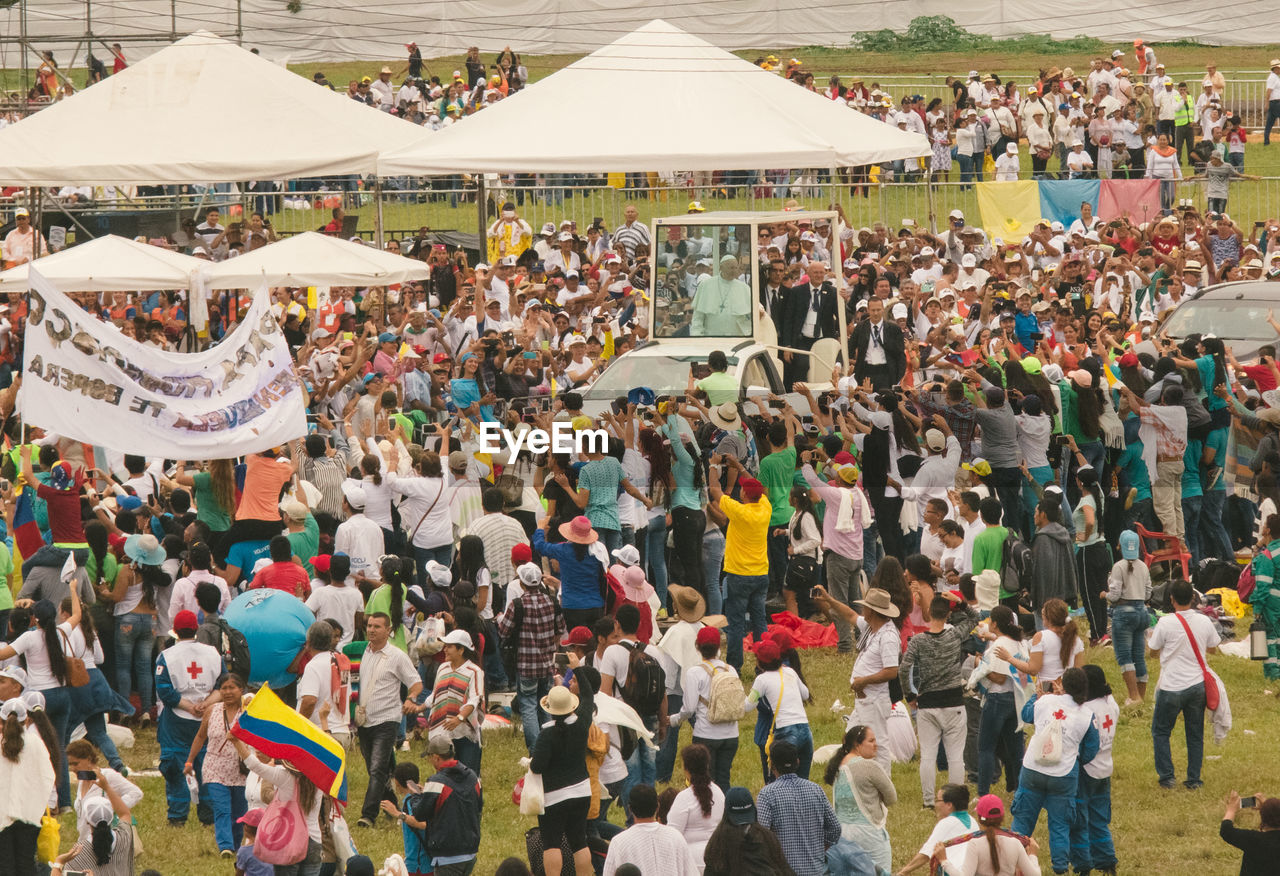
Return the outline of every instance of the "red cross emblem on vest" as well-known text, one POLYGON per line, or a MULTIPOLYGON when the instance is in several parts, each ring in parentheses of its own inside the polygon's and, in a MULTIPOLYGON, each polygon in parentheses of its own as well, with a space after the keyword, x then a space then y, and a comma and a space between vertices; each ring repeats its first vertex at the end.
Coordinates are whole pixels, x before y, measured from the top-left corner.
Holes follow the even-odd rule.
POLYGON ((1054 711, 1053 716, 1055 720, 1061 721, 1065 720, 1065 714, 1064 710, 1060 710, 1054 711))
POLYGON ((191 664, 186 668, 193 681, 198 679, 199 676, 205 671, 203 667, 193 660, 191 664))
POLYGON ((1103 722, 1102 726, 1104 730, 1110 730, 1113 725, 1113 720, 1111 715, 1107 715, 1103 722))

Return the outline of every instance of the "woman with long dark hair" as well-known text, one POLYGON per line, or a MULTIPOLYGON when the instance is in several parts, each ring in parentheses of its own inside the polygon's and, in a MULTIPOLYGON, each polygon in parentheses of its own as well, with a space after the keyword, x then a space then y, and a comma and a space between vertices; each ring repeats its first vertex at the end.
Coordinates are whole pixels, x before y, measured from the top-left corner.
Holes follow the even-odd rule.
POLYGON ((681 758, 688 786, 677 794, 667 816, 667 825, 675 828, 681 832, 702 869, 705 847, 723 817, 724 809, 724 793, 712 780, 710 769, 711 758, 709 750, 704 745, 692 744, 682 749, 681 758))
POLYGON ((547 453, 545 457, 543 468, 542 498, 546 501, 547 515, 551 525, 545 533, 549 542, 557 543, 563 540, 558 526, 571 520, 577 515, 579 510, 571 494, 576 493, 577 471, 572 467, 570 454, 547 453), (561 483, 562 479, 568 482, 568 490, 561 483))
MULTIPOLYGON (((1111 551, 1102 532, 1103 514, 1103 499, 1097 471, 1090 466, 1082 464, 1076 471, 1076 483, 1080 498, 1073 511, 1073 527, 1075 531, 1075 561, 1082 602, 1090 625, 1090 643, 1096 645, 1107 632, 1107 616, 1104 597, 1112 561, 1111 551)), ((1069 437, 1071 447, 1075 449, 1074 438, 1069 437)))
POLYGON ((807 779, 811 768, 814 747, 812 733, 805 709, 805 702, 809 696, 809 689, 794 670, 783 663, 780 649, 775 641, 768 639, 756 645, 757 674, 747 698, 748 704, 758 706, 758 715, 754 738, 759 749, 764 781, 769 782, 774 777, 770 768, 768 746, 769 740, 790 742, 796 747, 798 758, 797 776, 807 779))
POLYGON ((94 783, 102 795, 86 797, 81 806, 80 821, 88 827, 88 836, 83 836, 70 850, 55 859, 55 863, 63 865, 59 871, 90 871, 97 876, 133 876, 135 863, 135 852, 131 810, 104 774, 94 768, 94 783))
POLYGON ((220 694, 220 700, 207 707, 184 766, 184 773, 195 776, 195 764, 200 762, 200 777, 208 791, 213 810, 215 841, 223 859, 233 859, 243 839, 243 825, 239 820, 247 810, 245 792, 246 772, 231 739, 230 732, 240 714, 246 681, 235 673, 226 673, 217 681, 215 688, 220 694), (203 751, 203 760, 198 760, 203 751))
POLYGON ((864 725, 855 725, 846 731, 839 749, 827 763, 823 778, 833 789, 834 808, 841 825, 842 838, 852 841, 868 853, 880 871, 892 872, 892 854, 890 840, 886 827, 888 808, 897 802, 896 790, 890 778, 876 760, 878 741, 872 728, 864 725))
MULTIPOLYGON (((964 873, 973 876, 1039 876, 1041 870, 1037 859, 1039 848, 1031 836, 1023 838, 1002 828, 1005 818, 1005 808, 1002 799, 992 793, 978 799, 975 809, 981 831, 971 835, 963 844, 964 853, 963 864, 957 868, 944 855, 942 873, 951 876, 964 873)), ((943 852, 944 847, 940 842, 934 851, 937 855, 943 852)))
POLYGON ((105 658, 98 666, 112 683, 118 678, 115 663, 115 621, 110 594, 119 570, 119 564, 109 545, 107 526, 96 520, 85 523, 85 534, 88 547, 88 557, 84 567, 98 598, 88 608, 88 615, 92 620, 96 637, 105 658))
POLYGON ((1054 598, 1046 601, 1041 610, 1042 629, 1033 636, 1027 649, 1028 655, 1025 659, 1009 653, 996 652, 997 657, 1008 662, 1029 675, 1035 676, 1040 690, 1046 690, 1070 668, 1081 668, 1084 664, 1084 646, 1080 639, 1077 622, 1070 616, 1069 606, 1062 599, 1054 598))
POLYGON ((7 791, 0 795, 0 818, 6 826, 0 830, 0 872, 17 876, 36 876, 36 846, 42 818, 56 782, 56 774, 47 751, 38 734, 25 726, 28 713, 23 701, 15 698, 0 704, 0 787, 7 791), (16 788, 21 788, 23 793, 12 793, 16 788))
POLYGON ((978 794, 988 793, 996 775, 997 752, 1001 757, 1008 790, 1012 792, 1017 786, 1017 777, 1023 753, 1023 735, 1018 729, 1014 687, 1008 668, 1017 659, 1024 657, 1023 630, 1011 608, 1004 605, 997 605, 991 610, 986 637, 990 642, 982 660, 993 668, 985 677, 986 692, 982 702, 977 743, 978 753, 978 794))
POLYGON ((743 787, 732 787, 726 794, 725 815, 707 843, 704 855, 704 876, 740 876, 749 872, 755 876, 794 876, 775 833, 758 823, 754 801, 749 790, 743 787))
POLYGON ((123 770, 125 765, 106 728, 108 712, 117 712, 126 715, 132 714, 133 709, 129 701, 115 692, 99 666, 105 654, 96 634, 92 613, 81 611, 79 623, 73 626, 70 620, 76 608, 74 599, 69 595, 61 604, 59 630, 66 636, 65 647, 70 655, 82 659, 89 676, 89 684, 79 687, 67 687, 71 697, 72 713, 68 726, 74 727, 82 723, 85 729, 85 737, 99 749, 114 770, 123 770))
POLYGON ((130 562, 119 570, 109 594, 102 594, 113 603, 116 629, 116 692, 127 698, 136 693, 139 721, 149 722, 154 688, 154 668, 152 664, 152 651, 156 635, 156 590, 169 583, 161 567, 168 556, 153 534, 135 535, 127 537, 123 551, 130 562))
POLYGON ((384 556, 380 563, 381 583, 368 597, 364 611, 366 617, 376 612, 386 613, 391 619, 392 631, 391 643, 407 654, 407 640, 404 626, 405 618, 404 608, 406 587, 403 568, 404 562, 397 556, 384 556))
POLYGON ((668 441, 673 457, 674 490, 671 497, 671 527, 673 531, 673 566, 670 576, 685 585, 692 587, 707 599, 708 612, 719 613, 721 603, 719 581, 707 581, 703 560, 703 539, 707 524, 703 503, 704 471, 695 446, 684 439, 679 430, 675 418, 668 419, 655 411, 654 425, 668 441))
MULTIPOLYGON (((68 670, 66 632, 58 626, 58 609, 49 600, 41 600, 34 605, 32 613, 37 626, 19 636, 10 644, 0 645, 0 661, 21 656, 25 662, 28 677, 24 693, 42 695, 44 703, 44 711, 55 733, 58 764, 58 802, 60 807, 70 807, 71 799, 65 756, 62 750, 68 740, 71 729, 72 703, 68 670)), ((71 587, 72 610, 68 620, 72 627, 80 623, 82 612, 76 587, 71 587)))
POLYGON ((638 539, 643 564, 647 570, 647 579, 653 586, 664 609, 667 604, 668 575, 666 561, 667 518, 670 514, 676 483, 672 465, 672 451, 666 439, 653 428, 641 428, 639 435, 639 452, 649 467, 648 494, 654 505, 647 513, 647 521, 643 538, 638 539))
POLYGON ((275 786, 277 798, 285 801, 297 799, 308 834, 307 852, 302 861, 291 865, 275 865, 275 876, 318 876, 322 865, 323 852, 320 819, 321 807, 325 796, 316 785, 291 763, 282 761, 277 765, 265 764, 239 739, 233 736, 232 740, 237 752, 248 768, 263 780, 275 786))

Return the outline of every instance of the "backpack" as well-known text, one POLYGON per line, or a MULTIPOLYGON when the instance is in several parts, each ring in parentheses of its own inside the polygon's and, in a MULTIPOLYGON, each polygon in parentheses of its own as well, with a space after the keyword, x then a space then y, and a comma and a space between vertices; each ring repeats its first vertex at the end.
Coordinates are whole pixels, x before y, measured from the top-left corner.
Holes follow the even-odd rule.
MULTIPOLYGON (((251 655, 247 641, 243 633, 231 626, 223 618, 217 617, 216 621, 220 634, 220 643, 218 648, 228 671, 236 673, 247 681, 250 677, 251 655)), ((350 665, 348 661, 348 673, 350 665)))
POLYGON ((1010 530, 1006 538, 1002 549, 1001 582, 1005 591, 1014 594, 1029 590, 1032 576, 1033 557, 1031 548, 1010 530))
POLYGON ((707 720, 712 724, 737 723, 744 715, 745 690, 740 678, 734 671, 721 668, 709 663, 704 663, 704 667, 708 670, 710 678, 708 695, 703 701, 707 707, 707 720))
POLYGON ((665 673, 658 661, 647 652, 644 645, 621 643, 629 652, 627 679, 622 691, 622 699, 642 717, 651 717, 657 714, 666 692, 666 684, 665 673))
MULTIPOLYGON (((1250 597, 1256 586, 1256 579, 1252 562, 1243 568, 1240 572, 1236 582, 1236 590, 1239 600, 1243 603, 1249 603, 1250 597)), ((1272 556, 1269 550, 1264 549, 1260 554, 1270 560, 1272 556)))

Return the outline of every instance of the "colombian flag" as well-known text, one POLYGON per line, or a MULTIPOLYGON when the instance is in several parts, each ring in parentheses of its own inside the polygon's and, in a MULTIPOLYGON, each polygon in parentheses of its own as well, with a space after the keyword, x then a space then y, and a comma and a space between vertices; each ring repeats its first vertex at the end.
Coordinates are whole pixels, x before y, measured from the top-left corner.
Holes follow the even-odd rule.
POLYGON ((344 803, 347 797, 344 750, 339 743, 285 704, 267 685, 263 685, 250 704, 241 714, 231 732, 240 740, 267 755, 290 763, 328 795, 344 803))
POLYGON ((29 558, 45 545, 44 539, 34 516, 33 498, 34 490, 27 487, 22 489, 16 502, 12 527, 14 541, 22 558, 29 558))

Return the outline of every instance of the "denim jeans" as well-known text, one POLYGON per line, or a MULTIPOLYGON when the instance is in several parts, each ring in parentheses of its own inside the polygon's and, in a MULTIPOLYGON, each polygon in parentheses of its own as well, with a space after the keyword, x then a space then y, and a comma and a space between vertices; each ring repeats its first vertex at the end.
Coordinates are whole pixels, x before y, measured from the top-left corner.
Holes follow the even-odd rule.
POLYGON ((1206 704, 1204 684, 1200 683, 1180 691, 1157 690, 1152 719, 1152 731, 1155 767, 1160 783, 1167 786, 1173 784, 1176 780, 1170 745, 1170 736, 1180 713, 1183 718, 1188 760, 1186 786, 1197 787, 1201 784, 1201 772, 1204 744, 1204 720, 1206 704))
POLYGON ((1013 832, 1030 837, 1036 826, 1041 810, 1045 811, 1047 816, 1052 867, 1055 873, 1064 873, 1068 871, 1070 852, 1070 831, 1075 809, 1078 763, 1072 773, 1062 777, 1051 777, 1030 768, 1021 769, 1018 789, 1010 806, 1010 811, 1013 817, 1013 832))
POLYGON ((548 718, 539 705, 539 700, 549 692, 552 682, 551 677, 529 678, 517 675, 517 695, 516 700, 527 750, 531 753, 542 724, 548 718))
POLYGON ((309 840, 306 857, 300 862, 292 865, 274 865, 274 876, 318 876, 322 865, 323 855, 323 846, 313 840, 309 840))
POLYGON ((57 794, 60 807, 71 806, 71 800, 68 771, 65 747, 69 741, 69 736, 72 728, 70 722, 72 707, 71 695, 68 689, 60 687, 40 691, 45 699, 45 711, 56 732, 63 750, 59 752, 60 765, 57 780, 57 794))
MULTIPOLYGON (((656 777, 658 782, 665 784, 671 781, 677 754, 680 749, 680 727, 673 726, 668 731, 655 756, 656 777)), ((667 693, 667 715, 677 715, 683 706, 683 698, 682 693, 667 693)))
POLYGON ((220 851, 225 850, 236 851, 243 842, 243 825, 237 821, 247 810, 245 786, 229 786, 218 783, 206 783, 213 809, 215 840, 220 851))
POLYGON ((1223 522, 1223 514, 1227 494, 1226 490, 1210 490, 1205 492, 1202 498, 1202 508, 1200 528, 1200 544, 1202 553, 1206 556, 1213 556, 1230 562, 1234 560, 1234 552, 1229 535, 1223 522))
POLYGON ((879 533, 878 524, 873 521, 870 525, 864 528, 863 535, 863 569, 868 581, 872 580, 879 562, 884 558, 884 551, 883 546, 879 539, 879 533))
POLYGON ((737 736, 723 739, 700 738, 695 736, 692 741, 696 744, 700 744, 708 748, 711 756, 711 763, 710 770, 712 781, 720 787, 722 791, 727 791, 731 785, 731 774, 732 764, 739 746, 739 740, 737 736))
POLYGON ((369 779, 364 800, 361 809, 360 818, 376 823, 382 799, 395 800, 388 783, 395 766, 395 740, 400 726, 398 721, 390 721, 357 728, 357 735, 362 756, 365 762, 369 779))
POLYGON ((1114 844, 1110 829, 1111 815, 1111 777, 1096 779, 1081 770, 1079 777, 1074 816, 1070 833, 1070 860, 1077 873, 1085 873, 1092 869, 1113 870, 1117 862, 1114 844))
POLYGON ((149 709, 153 695, 153 670, 152 652, 155 635, 155 615, 131 612, 116 617, 116 633, 115 637, 117 680, 117 692, 127 698, 132 693, 137 692, 143 710, 149 709))
POLYGON ((750 631, 758 642, 767 629, 766 608, 765 603, 769 580, 767 575, 743 576, 725 572, 724 576, 726 597, 724 611, 728 620, 727 633, 728 640, 726 661, 737 670, 741 669, 743 662, 743 638, 748 629, 748 614, 750 618, 750 631))
MULTIPOLYGON (((632 824, 633 818, 629 808, 629 792, 635 785, 644 784, 652 787, 656 785, 656 750, 648 747, 643 740, 638 740, 631 755, 626 761, 628 775, 623 781, 622 800, 626 814, 627 825, 632 824)), ((645 726, 650 732, 656 733, 658 724, 656 716, 642 719, 645 726)))
POLYGON ((417 576, 418 585, 428 594, 431 590, 431 582, 426 572, 427 562, 433 560, 447 566, 451 565, 453 553, 453 543, 431 548, 413 547, 417 576))
POLYGON ((648 525, 643 531, 641 543, 644 547, 644 561, 647 567, 648 579, 654 588, 663 608, 667 608, 667 593, 668 579, 666 559, 666 544, 667 528, 664 516, 649 519, 648 525))
POLYGON ((795 773, 802 778, 808 779, 811 769, 814 750, 813 739, 809 723, 800 723, 774 729, 774 742, 783 741, 791 742, 797 748, 799 765, 795 773))
POLYGON ((610 806, 615 800, 621 802, 623 798, 623 792, 626 782, 626 778, 608 783, 604 786, 610 795, 608 799, 601 799, 598 815, 595 820, 588 825, 589 830, 594 830, 596 835, 607 841, 612 839, 622 832, 623 828, 608 821, 608 813, 610 806))
POLYGON ((479 776, 481 771, 482 749, 479 743, 468 738, 454 738, 453 742, 454 752, 458 761, 479 776))
POLYGON ((596 529, 599 539, 611 556, 613 552, 622 546, 623 541, 621 531, 616 529, 596 529))
POLYGON ((979 722, 978 745, 978 778, 977 787, 979 796, 987 794, 995 777, 997 754, 997 746, 1003 741, 1002 749, 1006 788, 1011 792, 1017 788, 1024 748, 1023 734, 1017 730, 1014 692, 987 693, 979 722))
POLYGON ((1203 506, 1203 495, 1190 497, 1184 496, 1181 501, 1185 530, 1185 540, 1187 549, 1192 557, 1192 568, 1197 568, 1202 557, 1203 553, 1200 537, 1200 522, 1203 506))
POLYGON ((1145 632, 1149 625, 1149 616, 1145 605, 1134 602, 1117 604, 1112 611, 1111 623, 1112 639, 1116 661, 1122 672, 1134 671, 1138 682, 1145 682, 1149 679, 1145 657, 1145 632))
POLYGON ((704 583, 703 593, 707 604, 707 613, 712 615, 723 613, 725 594, 725 582, 722 569, 725 546, 725 534, 717 528, 705 533, 702 539, 702 562, 701 577, 704 583))

